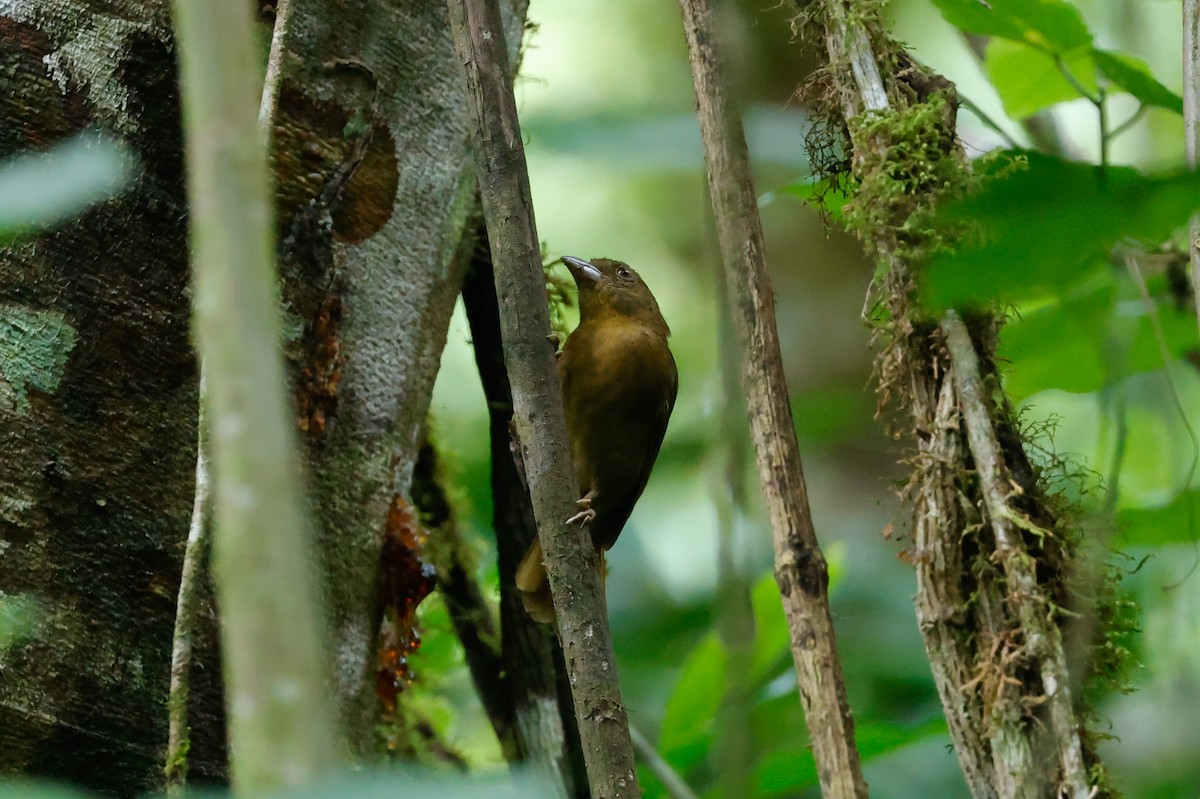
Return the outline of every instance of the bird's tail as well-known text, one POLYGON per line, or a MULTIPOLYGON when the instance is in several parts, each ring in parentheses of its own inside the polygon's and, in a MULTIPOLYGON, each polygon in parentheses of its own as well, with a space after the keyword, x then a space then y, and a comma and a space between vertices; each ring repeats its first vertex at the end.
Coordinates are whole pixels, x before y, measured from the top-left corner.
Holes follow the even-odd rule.
MULTIPOLYGON (((535 537, 526 554, 517 568, 515 575, 515 585, 521 593, 524 606, 528 614, 536 621, 543 623, 555 623, 555 611, 540 539, 535 537)), ((605 550, 600 549, 599 554, 599 565, 602 593, 605 585, 606 571, 605 550)))
POLYGON ((544 623, 553 623, 555 618, 553 602, 540 539, 535 538, 516 570, 515 579, 516 586, 521 593, 523 603, 528 613, 534 620, 544 623))

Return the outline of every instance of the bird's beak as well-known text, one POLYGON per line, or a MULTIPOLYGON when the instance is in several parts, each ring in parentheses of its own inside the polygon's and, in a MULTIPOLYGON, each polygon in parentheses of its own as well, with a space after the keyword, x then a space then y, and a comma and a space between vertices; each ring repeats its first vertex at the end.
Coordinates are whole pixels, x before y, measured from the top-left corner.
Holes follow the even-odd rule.
POLYGON ((589 261, 571 256, 565 256, 560 259, 568 268, 578 285, 585 279, 592 282, 599 282, 602 277, 601 271, 589 261))

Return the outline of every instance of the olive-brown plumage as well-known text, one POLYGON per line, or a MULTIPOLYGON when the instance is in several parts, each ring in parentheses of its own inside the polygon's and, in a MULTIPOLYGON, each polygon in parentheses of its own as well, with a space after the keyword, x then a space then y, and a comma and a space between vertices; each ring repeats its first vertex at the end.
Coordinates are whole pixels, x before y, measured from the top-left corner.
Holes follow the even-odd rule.
MULTIPOLYGON (((564 344, 559 364, 565 415, 577 480, 581 494, 580 511, 572 520, 589 524, 594 545, 602 552, 613 546, 641 494, 658 453, 677 394, 679 376, 667 342, 670 331, 649 288, 627 264, 609 259, 584 260, 564 257, 579 289, 580 322, 564 344)), ((540 544, 536 539, 517 569, 516 582, 528 611, 537 621, 552 622, 554 612, 540 544)))

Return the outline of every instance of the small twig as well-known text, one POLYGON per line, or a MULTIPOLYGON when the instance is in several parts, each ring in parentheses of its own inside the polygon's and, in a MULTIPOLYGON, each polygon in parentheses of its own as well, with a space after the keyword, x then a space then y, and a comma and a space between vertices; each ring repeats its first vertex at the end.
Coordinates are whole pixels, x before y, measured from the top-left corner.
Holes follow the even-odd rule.
POLYGON ((996 122, 974 103, 967 98, 960 95, 959 98, 960 106, 973 114, 987 127, 999 135, 1011 149, 1019 149, 1020 146, 1016 140, 996 122))
POLYGON ((1109 140, 1114 140, 1133 126, 1145 113, 1147 106, 1144 104, 1140 104, 1136 111, 1128 118, 1113 129, 1109 135, 1109 140))
MULTIPOLYGON (((1018 121, 1028 136, 1034 147, 1043 152, 1060 155, 1072 155, 1075 148, 1065 140, 1059 128, 1052 109, 1045 109, 1018 121)), ((976 34, 962 34, 982 69, 986 58, 986 50, 989 37, 976 34)), ((964 101, 964 106, 970 109, 964 101)))
POLYGON ((514 416, 554 602, 558 630, 570 676, 572 695, 592 794, 603 799, 640 796, 625 708, 622 701, 597 558, 588 530, 564 523, 574 512, 579 487, 575 484, 554 350, 549 340, 550 328, 545 280, 533 214, 523 147, 501 17, 495 0, 450 0, 450 17, 456 48, 464 66, 475 132, 479 184, 493 259, 506 364, 513 391, 514 416))
MULTIPOLYGON (((1192 455, 1188 470, 1177 492, 1185 503, 1188 529, 1193 539, 1196 525, 1194 504, 1188 493, 1200 463, 1200 443, 1182 399, 1173 373, 1172 360, 1158 313, 1133 250, 1127 248, 1124 253, 1125 264, 1137 287, 1151 325, 1162 362, 1164 375, 1174 406, 1188 436, 1192 449, 1192 455)), ((1168 590, 1177 586, 1200 566, 1200 552, 1180 581, 1168 586, 1168 590)))
POLYGON ((259 127, 265 141, 269 142, 276 115, 278 99, 283 69, 283 58, 285 50, 285 42, 291 10, 291 0, 277 0, 272 38, 266 69, 259 114, 259 127))
POLYGON ((443 486, 437 450, 426 433, 414 466, 411 491, 414 504, 420 513, 422 524, 432 534, 425 549, 437 572, 436 583, 463 649, 464 656, 478 695, 507 760, 517 760, 518 747, 512 694, 507 688, 507 677, 501 661, 498 626, 494 610, 485 598, 468 555, 457 517, 443 486))
POLYGON ((1106 89, 1100 88, 1098 95, 1098 100, 1092 100, 1097 110, 1100 142, 1100 177, 1102 181, 1107 179, 1107 170, 1110 158, 1110 147, 1112 135, 1108 125, 1107 94, 1106 89))
POLYGON ((635 726, 631 725, 630 730, 633 745, 636 753, 643 763, 649 770, 663 785, 669 795, 674 799, 699 799, 698 795, 690 787, 678 772, 661 756, 650 742, 635 726))
MULTIPOLYGON (((689 50, 710 191, 724 263, 730 310, 741 349, 742 376, 759 474, 774 538, 776 575, 792 641, 792 653, 823 795, 827 797, 867 797, 828 600, 828 571, 814 530, 782 363, 772 290, 765 266, 764 245, 743 125, 734 101, 712 0, 680 0, 689 50)), ((851 64, 869 71, 875 67, 867 46, 865 58, 854 58, 851 64)), ((865 43, 857 36, 850 43, 852 53, 865 43)), ((886 102, 886 95, 870 102, 886 102)))
MULTIPOLYGON (((210 512, 204 405, 201 400, 197 421, 197 448, 193 507, 177 598, 177 613, 174 628, 168 704, 168 742, 164 772, 166 788, 171 794, 180 791, 186 783, 188 767, 188 753, 190 742, 188 716, 189 678, 192 650, 192 640, 200 598, 199 581, 207 559, 210 512)), ((199 397, 204 398, 206 383, 203 362, 200 368, 199 397)))
MULTIPOLYGON (((1184 0, 1182 7, 1183 15, 1183 54, 1184 72, 1183 89, 1186 153, 1189 167, 1195 171, 1200 161, 1200 0, 1184 0)), ((1192 216, 1189 227, 1188 249, 1190 261, 1190 275, 1197 320, 1200 325, 1200 212, 1192 216)))

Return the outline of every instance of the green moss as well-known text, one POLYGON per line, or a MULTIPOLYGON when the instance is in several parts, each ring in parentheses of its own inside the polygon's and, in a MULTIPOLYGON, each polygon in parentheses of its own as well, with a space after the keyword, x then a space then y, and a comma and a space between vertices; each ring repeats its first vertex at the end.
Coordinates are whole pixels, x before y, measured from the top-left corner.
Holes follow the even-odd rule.
POLYGON ((935 95, 927 102, 880 112, 872 112, 847 120, 848 131, 856 152, 870 153, 870 160, 859 165, 859 184, 854 199, 845 206, 843 218, 848 229, 868 242, 886 230, 892 254, 910 261, 920 261, 945 246, 944 235, 932 225, 933 212, 944 197, 960 195, 967 184, 967 176, 947 121, 953 115, 944 95, 935 95))
POLYGON ((75 344, 75 331, 66 321, 64 315, 57 311, 35 311, 20 305, 6 304, 0 306, 0 410, 25 416, 30 410, 27 390, 31 387, 46 393, 52 393, 57 390, 67 363, 68 356, 75 344))

